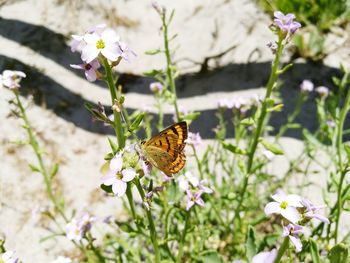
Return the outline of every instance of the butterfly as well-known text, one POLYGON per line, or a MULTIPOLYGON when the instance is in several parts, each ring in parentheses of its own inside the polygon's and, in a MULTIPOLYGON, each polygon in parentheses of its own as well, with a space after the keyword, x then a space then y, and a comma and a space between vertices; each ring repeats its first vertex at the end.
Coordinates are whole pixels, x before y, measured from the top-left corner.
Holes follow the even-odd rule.
POLYGON ((157 168, 163 172, 168 176, 178 173, 184 166, 186 162, 186 157, 184 153, 184 149, 186 144, 185 141, 188 137, 188 127, 186 122, 184 121, 172 125, 146 141, 141 141, 141 151, 147 161, 157 168))

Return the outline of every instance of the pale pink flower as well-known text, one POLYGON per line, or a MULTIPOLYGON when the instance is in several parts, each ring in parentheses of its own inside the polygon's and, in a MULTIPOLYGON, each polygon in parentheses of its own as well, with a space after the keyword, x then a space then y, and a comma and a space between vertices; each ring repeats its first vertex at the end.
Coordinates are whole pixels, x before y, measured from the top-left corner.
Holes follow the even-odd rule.
POLYGON ((218 102, 218 108, 225 109, 231 109, 233 108, 233 104, 232 101, 229 100, 225 98, 224 99, 220 99, 218 102))
POLYGON ((86 31, 84 35, 76 35, 72 35, 72 39, 73 39, 70 45, 71 47, 71 51, 74 52, 80 48, 81 48, 84 46, 85 46, 84 36, 85 34, 89 33, 98 33, 99 35, 106 26, 105 24, 99 24, 101 25, 97 25, 90 28, 86 31))
POLYGON ((297 29, 301 27, 301 25, 299 22, 293 21, 295 19, 295 15, 293 14, 289 14, 285 15, 281 12, 279 11, 275 11, 274 14, 275 19, 274 20, 275 24, 279 27, 281 31, 286 32, 290 35, 295 33, 297 29))
POLYGON ((274 43, 270 41, 270 42, 267 43, 267 47, 271 50, 272 54, 275 54, 277 50, 277 45, 274 41, 274 43))
POLYGON ((188 211, 192 206, 196 204, 203 207, 205 206, 205 204, 202 198, 201 199, 202 191, 198 191, 193 194, 190 190, 188 190, 186 191, 187 195, 187 201, 186 210, 188 211))
POLYGON ((315 89, 315 90, 320 96, 325 98, 328 97, 329 93, 329 89, 327 87, 323 86, 320 86, 315 89))
POLYGON ((97 77, 97 71, 100 66, 101 66, 98 60, 99 59, 95 59, 90 62, 91 63, 75 64, 71 64, 70 66, 75 69, 80 69, 85 71, 85 75, 88 81, 92 82, 96 81, 97 77))
POLYGON ((309 80, 303 80, 303 81, 300 85, 300 90, 303 92, 307 93, 312 92, 314 88, 314 84, 309 80))
POLYGON ((67 257, 61 256, 59 256, 59 257, 55 259, 56 260, 49 262, 52 263, 73 263, 72 259, 67 257))
POLYGON ((288 236, 290 240, 295 247, 297 252, 300 252, 302 249, 302 243, 299 237, 299 235, 303 233, 303 227, 299 225, 289 224, 287 226, 283 227, 283 236, 286 237, 288 236))
POLYGON ((137 174, 134 168, 122 168, 123 162, 123 158, 121 154, 118 154, 110 161, 109 170, 106 176, 102 177, 101 180, 102 184, 106 185, 107 186, 112 186, 112 190, 115 195, 119 197, 125 194, 128 182, 132 181, 137 174))
POLYGON ((15 252, 13 251, 6 251, 5 253, 1 254, 1 258, 0 262, 7 263, 17 263, 19 262, 19 258, 15 256, 15 252))
POLYGON ((137 56, 135 52, 129 48, 125 42, 119 41, 118 42, 119 48, 121 52, 120 55, 125 61, 129 61, 129 56, 130 54, 134 56, 135 57, 137 56))
POLYGON ((196 148, 200 146, 202 143, 202 139, 199 133, 200 132, 196 133, 189 132, 188 134, 188 138, 186 139, 186 143, 190 145, 192 145, 196 148))
POLYGON ((81 59, 87 63, 89 63, 98 57, 99 54, 102 54, 103 56, 111 61, 115 61, 121 56, 122 52, 120 49, 118 42, 119 42, 120 38, 112 29, 106 28, 101 34, 95 33, 97 32, 85 34, 83 39, 87 43, 82 49, 82 54, 81 59))
POLYGON ((188 171, 184 174, 179 176, 178 179, 179 186, 180 190, 184 191, 184 192, 188 190, 190 185, 190 183, 193 187, 197 187, 199 184, 199 180, 196 176, 192 175, 192 173, 188 171))
POLYGON ((291 222, 294 223, 298 222, 301 218, 301 216, 298 211, 296 207, 302 207, 301 201, 301 197, 297 195, 287 195, 281 190, 277 190, 276 194, 272 195, 273 202, 268 203, 265 207, 265 213, 266 215, 275 214, 279 214, 291 222))
POLYGON ((69 240, 73 240, 78 242, 82 240, 84 236, 84 232, 82 228, 81 230, 79 223, 76 219, 72 219, 66 226, 66 235, 69 240))
POLYGON ((252 259, 251 263, 273 263, 277 256, 277 249, 272 249, 271 251, 265 252, 261 252, 254 256, 252 259))
POLYGON ((26 75, 24 72, 20 71, 4 70, 2 74, 1 76, 0 74, 0 86, 11 89, 16 89, 20 88, 20 83, 21 79, 26 77, 26 75))
POLYGON ((306 209, 306 210, 303 215, 305 218, 310 219, 314 218, 320 220, 320 221, 328 224, 330 223, 329 219, 322 215, 317 213, 320 209, 323 209, 327 207, 324 205, 319 205, 317 206, 312 203, 311 202, 310 200, 306 199, 302 199, 301 203, 306 209))
POLYGON ((154 93, 161 93, 164 88, 164 86, 159 82, 152 82, 149 87, 150 87, 150 90, 154 93))

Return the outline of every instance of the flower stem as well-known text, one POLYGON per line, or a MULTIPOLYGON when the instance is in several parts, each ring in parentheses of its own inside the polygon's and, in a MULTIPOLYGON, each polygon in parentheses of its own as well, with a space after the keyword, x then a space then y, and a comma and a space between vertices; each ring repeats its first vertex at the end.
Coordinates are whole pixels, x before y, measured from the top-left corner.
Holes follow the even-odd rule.
MULTIPOLYGON (((342 148, 343 130, 345 119, 349 110, 350 102, 350 90, 348 90, 343 107, 340 112, 337 130, 337 132, 338 130, 336 143, 337 147, 338 162, 338 166, 340 173, 340 179, 337 191, 337 203, 336 201, 337 207, 336 219, 335 234, 335 243, 337 243, 340 218, 342 210, 343 203, 342 196, 342 189, 345 177, 347 173, 344 169, 342 154, 342 148)), ((346 73, 343 79, 347 80, 350 73, 346 73)))
MULTIPOLYGON (((117 100, 118 101, 119 97, 118 99, 117 93, 113 79, 112 73, 112 69, 108 62, 107 58, 103 58, 102 57, 104 66, 106 73, 106 81, 110 91, 112 103, 113 106, 117 100)), ((125 147, 125 139, 122 124, 121 117, 121 113, 116 111, 117 110, 113 109, 114 119, 114 126, 115 132, 117 137, 119 150, 125 147)))
POLYGON ((42 156, 42 152, 38 143, 34 135, 29 121, 27 117, 26 112, 23 106, 19 97, 18 91, 14 90, 15 98, 16 96, 16 101, 21 113, 21 117, 25 123, 24 128, 26 129, 29 139, 29 143, 35 153, 37 160, 39 164, 40 172, 43 176, 47 191, 48 195, 54 206, 65 221, 66 222, 68 222, 68 219, 64 213, 63 209, 53 192, 52 188, 52 184, 51 177, 48 172, 43 160, 42 156))
POLYGON ((249 178, 252 172, 252 168, 255 154, 259 141, 266 115, 267 115, 267 105, 268 107, 267 100, 270 98, 274 85, 279 74, 278 71, 280 59, 284 45, 282 43, 283 39, 280 37, 277 43, 277 49, 275 58, 273 62, 272 67, 271 73, 268 82, 265 97, 262 103, 260 117, 259 115, 257 126, 248 154, 248 161, 246 174, 243 180, 243 186, 239 198, 237 207, 235 211, 235 217, 239 217, 240 208, 241 208, 247 188, 249 182, 249 178))
POLYGON ((162 20, 163 32, 164 43, 164 47, 167 65, 166 70, 167 81, 171 91, 173 94, 173 102, 177 121, 181 120, 178 106, 177 102, 176 87, 174 78, 173 71, 174 66, 172 62, 170 53, 169 44, 168 29, 169 23, 167 23, 166 18, 166 12, 163 12, 162 17, 161 15, 162 20))
MULTIPOLYGON (((159 247, 158 244, 156 231, 154 221, 151 213, 150 210, 146 209, 145 209, 147 216, 149 224, 150 235, 153 246, 154 251, 155 255, 155 261, 156 263, 160 263, 161 260, 159 247)), ((135 178, 134 181, 135 184, 138 190, 142 200, 144 200, 145 196, 144 190, 143 189, 139 180, 139 178, 135 178)))
POLYGON ((274 263, 276 263, 280 262, 281 259, 285 252, 288 247, 289 243, 289 238, 287 237, 289 236, 285 237, 283 242, 281 246, 278 251, 277 255, 274 261, 274 263))
POLYGON ((183 250, 186 236, 187 232, 188 225, 189 221, 190 210, 188 211, 186 211, 185 220, 185 224, 181 237, 179 246, 179 250, 176 262, 179 263, 183 262, 182 260, 183 254, 183 250))

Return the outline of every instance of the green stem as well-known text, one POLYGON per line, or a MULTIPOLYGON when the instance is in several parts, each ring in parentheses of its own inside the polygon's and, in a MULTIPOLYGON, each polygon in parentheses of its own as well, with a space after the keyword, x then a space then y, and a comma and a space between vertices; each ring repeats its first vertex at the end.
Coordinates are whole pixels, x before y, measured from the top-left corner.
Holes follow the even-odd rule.
MULTIPOLYGON (((106 73, 106 81, 110 91, 112 103, 113 106, 117 100, 118 101, 119 97, 118 99, 117 93, 114 82, 112 73, 112 69, 108 62, 107 58, 103 58, 102 57, 104 66, 106 73)), ((119 113, 114 109, 113 108, 114 120, 114 126, 115 132, 117 137, 119 150, 125 147, 125 139, 122 125, 121 116, 121 108, 119 113)))
POLYGON ((278 71, 281 54, 283 49, 282 38, 280 38, 277 44, 277 50, 275 58, 273 62, 271 73, 268 82, 264 101, 262 102, 261 111, 258 121, 257 126, 252 143, 251 144, 248 157, 247 171, 245 176, 243 180, 243 186, 239 198, 237 207, 235 211, 235 217, 239 217, 240 208, 241 208, 249 181, 249 178, 252 172, 252 167, 256 150, 258 145, 263 126, 267 112, 267 101, 270 97, 275 83, 278 76, 278 71))
POLYGON ((29 121, 27 117, 26 112, 19 98, 19 94, 15 89, 14 93, 16 98, 17 104, 20 110, 21 114, 21 116, 25 124, 24 128, 26 129, 29 138, 29 142, 32 147, 33 151, 34 151, 39 164, 40 170, 40 172, 43 176, 47 191, 49 197, 52 202, 59 213, 65 221, 65 223, 69 221, 64 212, 61 206, 55 196, 52 189, 52 182, 49 173, 48 173, 43 161, 42 156, 42 152, 38 143, 34 135, 29 121))
POLYGON ((274 263, 276 263, 280 262, 281 259, 285 252, 288 247, 289 243, 289 237, 287 237, 289 236, 285 237, 283 242, 281 246, 278 251, 277 255, 274 261, 274 263))
POLYGON ((171 60, 170 50, 169 47, 168 28, 169 24, 166 21, 166 12, 163 12, 162 16, 163 33, 164 43, 164 47, 167 65, 166 69, 167 81, 171 91, 173 94, 173 102, 175 110, 177 122, 178 121, 182 120, 181 119, 177 102, 176 87, 174 78, 173 73, 173 64, 171 60))
MULTIPOLYGON (((149 224, 150 235, 153 246, 154 251, 155 255, 155 261, 156 263, 160 263, 161 260, 159 247, 158 244, 156 230, 153 218, 151 213, 150 210, 146 209, 145 209, 147 216, 149 224)), ((143 189, 139 180, 139 178, 135 178, 134 181, 135 184, 138 190, 142 200, 144 200, 145 196, 144 190, 143 189)))
MULTIPOLYGON (((340 113, 337 130, 338 130, 336 143, 337 141, 337 143, 338 166, 340 173, 340 181, 338 186, 337 197, 337 211, 336 218, 335 237, 335 241, 337 244, 340 218, 342 210, 343 203, 342 196, 342 189, 346 173, 345 171, 344 173, 344 168, 342 154, 342 148, 343 130, 345 119, 348 113, 350 104, 350 90, 348 90, 343 107, 340 112, 340 113)), ((348 77, 348 73, 346 73, 344 77, 346 80, 348 77)))
POLYGON ((179 250, 176 262, 179 263, 183 262, 182 260, 183 254, 183 250, 186 236, 187 232, 188 225, 189 221, 190 210, 186 212, 185 224, 181 237, 179 246, 179 250))

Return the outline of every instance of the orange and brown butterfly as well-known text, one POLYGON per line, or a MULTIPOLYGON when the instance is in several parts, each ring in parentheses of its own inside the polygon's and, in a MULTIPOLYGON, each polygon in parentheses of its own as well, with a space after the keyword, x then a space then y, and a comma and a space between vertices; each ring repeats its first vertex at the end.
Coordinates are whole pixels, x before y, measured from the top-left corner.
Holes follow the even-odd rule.
POLYGON ((185 141, 188 137, 188 127, 186 122, 184 121, 172 125, 146 141, 141 141, 141 153, 149 163, 156 167, 168 176, 178 173, 184 166, 186 162, 186 158, 184 150, 186 143, 185 141))

